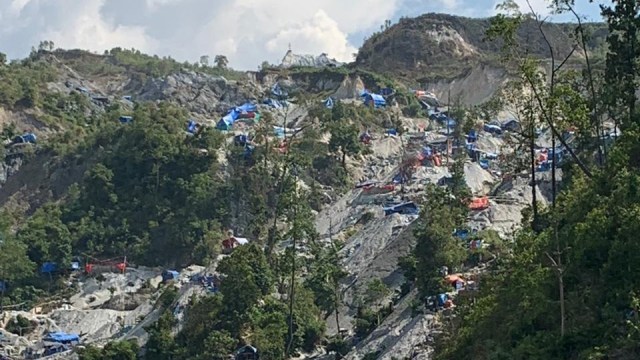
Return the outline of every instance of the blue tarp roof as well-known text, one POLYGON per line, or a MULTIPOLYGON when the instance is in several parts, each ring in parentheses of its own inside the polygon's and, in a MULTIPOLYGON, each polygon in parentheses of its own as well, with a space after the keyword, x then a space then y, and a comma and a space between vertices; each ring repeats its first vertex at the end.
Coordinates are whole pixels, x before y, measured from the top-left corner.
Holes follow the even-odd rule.
POLYGON ((376 104, 386 104, 386 101, 383 96, 376 94, 370 93, 366 95, 365 96, 365 101, 369 101, 373 100, 376 104))
POLYGON ((325 100, 325 103, 324 101, 326 107, 328 108, 332 108, 334 106, 334 102, 332 98, 330 96, 329 98, 325 100))
POLYGON ((162 274, 162 277, 164 281, 171 280, 175 279, 179 277, 179 272, 175 270, 164 270, 162 274))
POLYGON ((48 336, 43 339, 46 341, 58 342, 65 343, 69 342, 78 341, 79 343, 79 336, 76 334, 71 334, 63 332, 53 332, 46 335, 48 336))
POLYGON ((216 126, 217 129, 222 130, 227 130, 233 125, 233 121, 228 121, 224 118, 220 120, 219 121, 216 126))
POLYGON ((240 106, 235 109, 238 112, 256 112, 257 110, 257 105, 249 103, 246 103, 240 106))
POLYGON ((40 269, 42 273, 51 273, 56 271, 57 269, 57 264, 56 264, 52 262, 45 262, 47 263, 43 263, 40 269))
POLYGON ((23 138, 25 142, 35 143, 37 139, 36 135, 33 133, 26 133, 22 135, 22 139, 23 138))
POLYGON ((195 133, 196 129, 196 127, 197 123, 193 120, 190 119, 188 122, 187 129, 187 131, 191 133, 195 133))
POLYGON ((448 299, 448 295, 443 293, 444 294, 440 294, 437 296, 438 304, 442 306, 442 305, 446 304, 445 303, 448 299))
POLYGON ((123 123, 127 123, 133 121, 133 117, 131 116, 120 116, 119 119, 120 122, 123 123))
POLYGON ((288 95, 288 93, 284 90, 281 88, 279 84, 275 84, 272 88, 272 94, 278 97, 287 97, 288 95))

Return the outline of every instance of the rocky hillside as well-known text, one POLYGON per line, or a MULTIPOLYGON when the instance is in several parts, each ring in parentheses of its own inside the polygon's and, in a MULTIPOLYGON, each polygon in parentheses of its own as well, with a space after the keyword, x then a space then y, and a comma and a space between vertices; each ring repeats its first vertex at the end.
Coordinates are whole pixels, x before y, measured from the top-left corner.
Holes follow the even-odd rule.
MULTIPOLYGON (((502 44, 498 41, 487 41, 485 34, 490 25, 490 19, 475 19, 442 14, 426 14, 415 18, 403 18, 396 24, 381 32, 375 34, 365 41, 358 54, 356 61, 357 66, 388 75, 405 79, 415 86, 421 85, 429 89, 433 88, 440 98, 446 98, 440 91, 444 84, 456 83, 452 92, 456 95, 463 95, 463 101, 470 103, 479 103, 486 98, 481 95, 470 95, 477 92, 486 93, 495 86, 496 79, 506 76, 505 70, 499 61, 502 44), (471 84, 471 89, 467 93, 459 94, 458 88, 468 88, 471 84)), ((549 58, 550 53, 546 43, 534 21, 526 21, 517 33, 517 42, 525 47, 530 54, 541 59, 549 58)), ((571 49, 573 25, 550 23, 544 25, 543 29, 550 42, 557 57, 566 56, 571 49)), ((604 24, 587 24, 592 35, 588 44, 589 50, 594 51, 601 49, 607 32, 604 24)))

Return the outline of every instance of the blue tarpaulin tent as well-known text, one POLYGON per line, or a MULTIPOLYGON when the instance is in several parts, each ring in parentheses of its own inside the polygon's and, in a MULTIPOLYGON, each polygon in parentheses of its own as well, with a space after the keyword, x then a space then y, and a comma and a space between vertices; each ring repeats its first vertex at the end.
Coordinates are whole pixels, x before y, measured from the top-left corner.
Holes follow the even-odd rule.
POLYGON ((194 120, 190 120, 188 121, 187 130, 188 132, 194 134, 196 130, 196 126, 197 124, 194 120))
POLYGON ((371 106, 377 108, 386 106, 386 101, 381 95, 369 93, 365 93, 364 95, 363 93, 364 100, 364 104, 368 106, 371 106))
POLYGON ((334 102, 332 98, 330 97, 324 101, 325 107, 330 109, 333 108, 334 104, 334 102))
POLYGON ((424 146, 422 150, 422 154, 426 157, 428 157, 432 155, 433 153, 433 151, 431 147, 429 146, 424 146))
POLYGON ((179 273, 175 270, 164 270, 162 274, 162 281, 165 282, 177 279, 179 277, 179 273))
POLYGON ((439 307, 440 306, 444 306, 444 305, 448 299, 448 295, 443 293, 444 294, 439 294, 437 297, 439 307))
POLYGON ((288 96, 288 93, 280 87, 280 85, 276 83, 272 88, 272 91, 271 91, 273 95, 279 98, 284 98, 288 96))
POLYGON ((479 161, 479 165, 482 166, 480 167, 486 170, 487 169, 489 169, 489 160, 487 159, 483 159, 479 161))
POLYGON ((541 172, 545 172, 550 170, 551 168, 551 164, 553 164, 549 161, 545 161, 536 167, 536 171, 541 172))
POLYGON ((467 141, 471 143, 476 141, 477 140, 477 136, 476 131, 472 129, 473 130, 470 130, 467 136, 467 141))
POLYGON ((71 263, 70 268, 73 272, 74 271, 80 270, 80 262, 76 261, 75 261, 71 263))
POLYGON ((53 342, 64 343, 79 342, 79 336, 76 334, 71 334, 63 332, 51 332, 42 340, 46 341, 50 341, 53 342))
POLYGON ((467 239, 470 233, 471 232, 467 229, 459 229, 455 230, 453 235, 463 240, 467 239))
POLYGON ((285 129, 282 127, 274 126, 274 134, 279 138, 284 138, 285 136, 285 129))
POLYGON ((37 137, 36 136, 34 133, 26 133, 22 135, 22 139, 23 139, 25 143, 30 143, 35 144, 36 142, 37 137))
POLYGON ((120 116, 119 119, 120 122, 123 123, 131 123, 133 121, 133 117, 131 116, 120 116))
POLYGON ((57 264, 56 264, 52 262, 45 262, 41 267, 40 269, 42 273, 51 273, 56 271, 57 269, 57 264))
POLYGON ((233 126, 233 122, 231 121, 229 121, 224 118, 220 120, 219 121, 216 125, 216 128, 219 130, 229 130, 233 126))
POLYGON ((240 106, 235 109, 238 113, 247 112, 256 112, 257 110, 257 105, 249 103, 246 103, 240 106))
POLYGON ((392 136, 396 136, 397 134, 397 130, 395 129, 387 129, 386 132, 386 134, 392 136))

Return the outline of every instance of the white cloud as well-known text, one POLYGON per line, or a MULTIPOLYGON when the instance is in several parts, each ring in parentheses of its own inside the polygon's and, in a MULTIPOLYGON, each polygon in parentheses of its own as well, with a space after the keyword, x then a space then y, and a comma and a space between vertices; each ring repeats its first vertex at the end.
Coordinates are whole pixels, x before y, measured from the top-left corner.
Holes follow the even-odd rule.
POLYGON ((280 52, 288 47, 288 44, 294 44, 296 51, 303 53, 312 53, 317 52, 317 49, 322 49, 331 56, 341 61, 351 61, 353 53, 357 52, 356 48, 348 43, 345 33, 340 30, 337 22, 328 16, 323 10, 319 10, 314 16, 306 21, 282 29, 266 43, 266 48, 269 52, 276 53, 280 52))
POLYGON ((80 48, 97 51, 118 46, 127 47, 134 47, 138 49, 151 52, 155 50, 155 40, 147 36, 143 27, 122 25, 109 21, 102 16, 100 10, 104 4, 104 0, 57 0, 53 2, 33 0, 15 0, 9 4, 0 3, 0 13, 8 12, 12 16, 4 18, 0 33, 0 43, 9 48, 0 50, 7 51, 12 58, 20 57, 26 55, 31 47, 38 44, 42 40, 52 40, 58 47, 69 48, 80 48))
POLYGON ((126 48, 134 48, 149 52, 156 51, 155 40, 147 36, 143 27, 135 26, 124 26, 107 22, 100 13, 104 0, 84 0, 76 3, 76 15, 68 18, 56 28, 49 28, 43 32, 43 38, 54 41, 57 46, 65 48, 79 48, 100 51, 118 46, 126 48))

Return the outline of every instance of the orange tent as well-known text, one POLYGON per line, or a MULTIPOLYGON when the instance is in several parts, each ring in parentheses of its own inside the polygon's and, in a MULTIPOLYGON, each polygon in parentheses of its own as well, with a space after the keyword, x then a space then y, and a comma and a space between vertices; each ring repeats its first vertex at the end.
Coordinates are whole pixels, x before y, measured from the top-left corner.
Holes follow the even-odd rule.
POLYGON ((453 274, 445 276, 445 279, 448 283, 453 284, 458 281, 466 282, 465 281, 460 275, 461 274, 453 274))
POLYGON ((482 197, 473 199, 469 205, 470 210, 483 210, 488 208, 489 207, 489 203, 487 195, 482 197))

